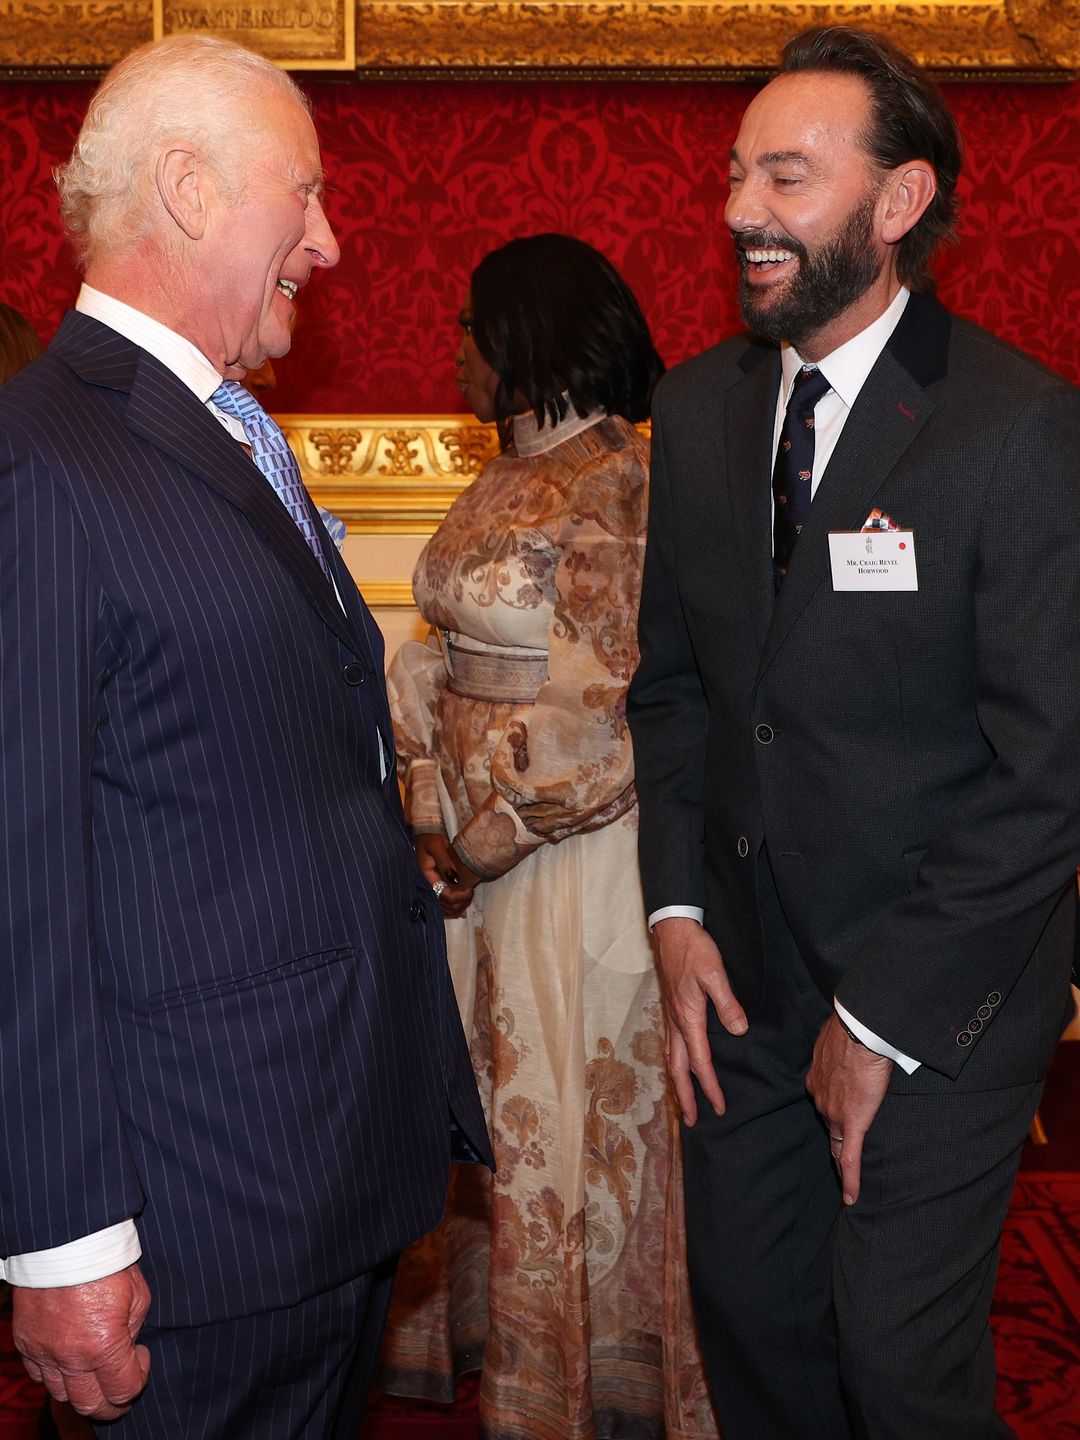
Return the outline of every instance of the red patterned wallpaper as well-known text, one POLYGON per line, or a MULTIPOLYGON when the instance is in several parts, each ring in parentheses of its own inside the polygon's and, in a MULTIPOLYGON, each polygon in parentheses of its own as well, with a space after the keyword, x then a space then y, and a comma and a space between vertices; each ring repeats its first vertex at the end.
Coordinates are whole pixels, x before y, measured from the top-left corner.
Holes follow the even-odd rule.
MULTIPOLYGON (((304 291, 293 352, 279 364, 273 407, 280 412, 450 412, 461 408, 452 375, 456 315, 469 272, 486 249, 518 233, 563 229, 602 247, 624 270, 639 295, 664 358, 671 364, 737 329, 730 244, 722 223, 727 153, 750 89, 717 84, 453 83, 324 83, 311 84, 328 172, 329 211, 342 243, 343 262, 304 291)), ((1080 205, 1076 158, 1080 87, 986 84, 948 88, 968 146, 962 243, 939 266, 943 299, 1080 383, 1080 205)), ((67 155, 90 89, 83 84, 0 85, 0 298, 25 310, 46 340, 75 291, 77 277, 60 241, 50 168, 67 155)))

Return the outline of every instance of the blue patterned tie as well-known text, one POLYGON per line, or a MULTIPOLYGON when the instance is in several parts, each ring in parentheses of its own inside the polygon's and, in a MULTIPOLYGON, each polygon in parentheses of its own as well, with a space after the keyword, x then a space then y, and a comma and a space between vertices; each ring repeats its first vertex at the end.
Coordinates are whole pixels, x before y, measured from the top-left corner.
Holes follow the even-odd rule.
POLYGON ((831 387, 819 369, 805 365, 796 376, 784 420, 773 473, 774 507, 774 534, 773 557, 774 585, 777 594, 785 578, 798 537, 810 513, 813 465, 815 452, 814 410, 817 403, 831 387))
POLYGON ((236 381, 224 381, 210 398, 219 409, 241 422, 251 447, 255 463, 269 481, 306 540, 328 580, 330 573, 317 535, 297 462, 281 429, 247 390, 236 381))

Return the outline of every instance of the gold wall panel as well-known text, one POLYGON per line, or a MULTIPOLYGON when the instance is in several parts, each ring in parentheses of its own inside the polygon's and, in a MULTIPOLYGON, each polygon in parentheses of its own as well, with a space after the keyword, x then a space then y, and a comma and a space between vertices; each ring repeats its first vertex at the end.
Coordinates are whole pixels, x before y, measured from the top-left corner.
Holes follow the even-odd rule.
MULTIPOLYGON (((209 24, 254 46, 289 68, 353 68, 350 25, 355 24, 355 64, 359 74, 374 77, 520 75, 535 74, 689 78, 753 76, 770 70, 786 37, 812 24, 849 23, 880 29, 934 70, 954 76, 996 75, 1070 79, 1080 68, 1080 0, 873 0, 865 4, 803 3, 747 3, 743 0, 354 0, 306 0, 157 0, 160 28, 202 29, 209 24)), ((154 33, 154 0, 0 0, 0 75, 100 70, 154 33)))
POLYGON ((345 521, 351 533, 432 534, 455 498, 499 450, 495 430, 463 415, 411 416, 318 416, 278 415, 277 420, 286 433, 313 499, 345 521))

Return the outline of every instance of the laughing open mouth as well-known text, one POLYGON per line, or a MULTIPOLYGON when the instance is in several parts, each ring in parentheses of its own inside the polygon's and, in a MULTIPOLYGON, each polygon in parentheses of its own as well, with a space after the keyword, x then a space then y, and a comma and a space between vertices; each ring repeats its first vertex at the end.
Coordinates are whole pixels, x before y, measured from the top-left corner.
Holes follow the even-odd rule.
POLYGON ((790 250, 777 248, 759 249, 748 249, 742 251, 746 263, 759 267, 791 261, 797 258, 796 253, 790 250))
POLYGON ((280 277, 277 282, 277 288, 282 293, 291 301, 295 300, 295 297, 299 288, 298 282, 292 281, 280 277))

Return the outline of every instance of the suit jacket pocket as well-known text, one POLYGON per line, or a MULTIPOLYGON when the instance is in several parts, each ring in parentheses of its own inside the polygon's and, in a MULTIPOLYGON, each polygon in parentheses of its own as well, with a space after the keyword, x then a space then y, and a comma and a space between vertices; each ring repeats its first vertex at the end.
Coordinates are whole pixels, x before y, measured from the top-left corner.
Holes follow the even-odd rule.
POLYGON ((903 855, 908 893, 912 893, 917 889, 919 867, 928 847, 927 843, 921 843, 915 846, 904 850, 903 855))
POLYGON ((187 1005, 195 1001, 205 1001, 257 986, 277 983, 336 962, 346 962, 354 953, 353 946, 343 944, 274 963, 257 970, 212 977, 208 980, 157 992, 144 998, 138 1006, 139 1010, 154 1012, 187 1005))

